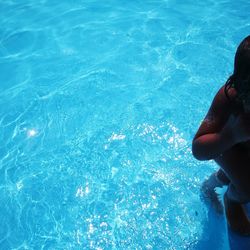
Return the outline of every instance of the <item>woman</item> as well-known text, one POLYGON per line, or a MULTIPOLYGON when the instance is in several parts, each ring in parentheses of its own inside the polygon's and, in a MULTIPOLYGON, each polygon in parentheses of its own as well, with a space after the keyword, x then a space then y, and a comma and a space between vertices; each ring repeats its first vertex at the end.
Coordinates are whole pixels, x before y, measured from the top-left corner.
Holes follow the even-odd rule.
POLYGON ((250 36, 247 36, 240 44, 236 51, 234 65, 234 71, 225 84, 219 90, 216 95, 206 116, 198 130, 193 140, 192 147, 193 156, 199 160, 207 160, 214 159, 216 163, 220 166, 220 170, 216 174, 216 178, 220 184, 228 184, 228 188, 224 196, 224 202, 226 215, 229 226, 235 231, 244 235, 250 235, 250 223, 245 210, 245 204, 250 201, 250 36))

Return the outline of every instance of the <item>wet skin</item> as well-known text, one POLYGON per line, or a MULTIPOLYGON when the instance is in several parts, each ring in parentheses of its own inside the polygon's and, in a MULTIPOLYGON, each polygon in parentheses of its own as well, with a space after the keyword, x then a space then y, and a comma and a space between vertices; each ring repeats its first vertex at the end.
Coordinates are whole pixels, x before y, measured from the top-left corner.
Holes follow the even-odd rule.
POLYGON ((244 204, 249 201, 250 185, 249 186, 250 174, 250 163, 249 150, 239 147, 235 146, 226 152, 221 156, 215 160, 218 164, 224 171, 239 193, 243 193, 244 199, 237 201, 230 199, 227 193, 224 196, 224 200, 225 212, 227 219, 229 225, 231 229, 243 235, 250 235, 250 223, 249 219, 246 214, 245 206, 244 204))
MULTIPOLYGON (((230 147, 220 153, 220 143, 218 148, 211 144, 211 147, 198 147, 202 144, 205 145, 207 139, 205 135, 214 134, 219 134, 225 126, 234 127, 229 124, 234 123, 235 119, 241 115, 245 117, 243 123, 246 128, 249 122, 249 135, 250 133, 250 109, 248 105, 238 105, 235 101, 237 94, 234 89, 230 90, 229 95, 232 100, 231 103, 224 94, 224 85, 217 93, 209 110, 206 116, 194 138, 193 142, 199 138, 204 138, 196 144, 196 148, 199 150, 197 154, 206 155, 205 151, 209 152, 209 151, 218 150, 218 154, 214 151, 213 154, 207 156, 208 158, 200 159, 203 160, 214 159, 215 161, 223 170, 230 182, 242 196, 239 200, 232 200, 226 191, 224 198, 225 212, 228 223, 231 229, 243 235, 250 235, 250 222, 245 210, 244 204, 250 201, 250 140, 246 140, 230 145, 230 147)), ((226 139, 223 148, 227 143, 226 139)), ((241 130, 239 126, 236 129, 241 130)))

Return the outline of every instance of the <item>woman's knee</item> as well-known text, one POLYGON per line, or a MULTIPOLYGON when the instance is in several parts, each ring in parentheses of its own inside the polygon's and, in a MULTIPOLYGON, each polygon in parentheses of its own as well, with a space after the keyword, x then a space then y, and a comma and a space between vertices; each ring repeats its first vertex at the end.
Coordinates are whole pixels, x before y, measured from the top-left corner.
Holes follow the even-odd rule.
POLYGON ((250 187, 246 186, 248 187, 243 187, 238 191, 241 192, 242 192, 242 194, 245 198, 248 203, 250 200, 250 187))
POLYGON ((247 188, 243 187, 237 187, 230 183, 228 187, 227 194, 228 198, 232 200, 233 201, 241 203, 246 203, 250 202, 250 190, 247 186, 247 188))

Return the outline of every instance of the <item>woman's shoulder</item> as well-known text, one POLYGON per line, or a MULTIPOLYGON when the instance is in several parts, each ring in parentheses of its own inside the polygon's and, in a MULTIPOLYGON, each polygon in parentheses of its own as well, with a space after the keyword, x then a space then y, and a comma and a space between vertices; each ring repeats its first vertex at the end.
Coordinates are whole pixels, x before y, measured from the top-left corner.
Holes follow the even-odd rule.
POLYGON ((214 97, 213 102, 216 106, 228 106, 235 102, 235 101, 237 94, 236 90, 235 89, 231 89, 227 90, 225 85, 221 86, 214 97))
POLYGON ((222 105, 227 108, 233 113, 237 114, 243 111, 243 107, 241 102, 238 100, 237 96, 237 90, 234 88, 227 88, 226 84, 224 84, 219 90, 217 94, 222 105))
POLYGON ((232 88, 228 89, 227 90, 225 85, 223 85, 217 92, 214 98, 212 103, 211 108, 214 112, 218 114, 219 113, 237 113, 242 109, 237 101, 237 94, 236 90, 232 88))

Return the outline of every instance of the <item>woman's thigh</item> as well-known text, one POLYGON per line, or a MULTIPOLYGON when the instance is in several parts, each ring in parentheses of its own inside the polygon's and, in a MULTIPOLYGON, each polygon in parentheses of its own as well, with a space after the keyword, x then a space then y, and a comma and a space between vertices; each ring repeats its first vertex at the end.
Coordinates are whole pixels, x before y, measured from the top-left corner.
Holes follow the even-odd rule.
POLYGON ((227 176, 235 187, 241 192, 247 193, 250 198, 250 155, 248 151, 247 150, 243 150, 240 148, 231 148, 233 149, 229 150, 225 153, 219 157, 215 159, 216 163, 222 168, 227 176))

